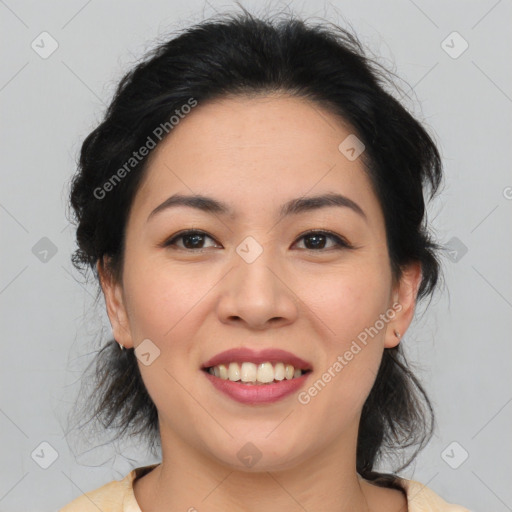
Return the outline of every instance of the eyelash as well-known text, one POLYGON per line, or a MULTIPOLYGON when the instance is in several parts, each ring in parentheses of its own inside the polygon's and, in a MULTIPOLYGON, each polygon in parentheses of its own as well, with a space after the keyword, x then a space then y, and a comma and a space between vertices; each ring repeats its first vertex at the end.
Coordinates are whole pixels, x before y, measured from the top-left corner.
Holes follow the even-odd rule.
MULTIPOLYGON (((297 241, 309 236, 318 235, 323 235, 334 241, 335 247, 327 249, 302 249, 311 252, 324 252, 330 250, 354 249, 354 247, 341 237, 331 232, 327 231, 314 230, 301 234, 297 241)), ((181 250, 195 252, 201 252, 207 249, 202 248, 194 249, 184 248, 176 246, 175 242, 178 240, 191 235, 202 235, 213 240, 215 239, 203 231, 197 230, 185 230, 175 235, 161 244, 160 247, 168 247, 175 246, 181 250)))

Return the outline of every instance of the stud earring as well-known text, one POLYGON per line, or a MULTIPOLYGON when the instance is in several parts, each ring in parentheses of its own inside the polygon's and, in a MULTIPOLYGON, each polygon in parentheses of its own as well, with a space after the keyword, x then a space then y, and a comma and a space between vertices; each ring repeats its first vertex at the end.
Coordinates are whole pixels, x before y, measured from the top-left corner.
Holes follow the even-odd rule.
POLYGON ((394 333, 397 338, 400 338, 401 336, 401 334, 396 330, 394 330, 394 333))
POLYGON ((121 351, 125 348, 124 347, 121 343, 118 343, 119 346, 121 351))

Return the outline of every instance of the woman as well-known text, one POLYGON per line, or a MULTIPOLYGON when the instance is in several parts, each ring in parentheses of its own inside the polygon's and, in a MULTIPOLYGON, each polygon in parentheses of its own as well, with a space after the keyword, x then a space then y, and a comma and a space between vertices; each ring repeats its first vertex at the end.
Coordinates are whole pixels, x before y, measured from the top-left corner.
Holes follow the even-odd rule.
POLYGON ((78 268, 92 268, 102 289, 114 337, 98 354, 98 387, 91 399, 94 418, 125 433, 140 434, 152 449, 161 446, 161 463, 137 468, 123 478, 83 495, 63 508, 61 512, 187 510, 191 511, 260 510, 384 511, 467 510, 447 503, 421 483, 375 471, 382 454, 417 447, 404 468, 430 438, 434 419, 428 398, 403 357, 400 344, 414 316, 416 302, 432 294, 439 279, 438 246, 426 231, 424 194, 428 187, 432 198, 442 181, 442 166, 437 148, 423 127, 384 89, 387 74, 367 58, 357 38, 340 28, 312 27, 293 17, 280 23, 255 18, 246 12, 196 25, 160 46, 123 78, 103 121, 84 141, 70 199, 76 215, 78 248, 72 260, 78 268))

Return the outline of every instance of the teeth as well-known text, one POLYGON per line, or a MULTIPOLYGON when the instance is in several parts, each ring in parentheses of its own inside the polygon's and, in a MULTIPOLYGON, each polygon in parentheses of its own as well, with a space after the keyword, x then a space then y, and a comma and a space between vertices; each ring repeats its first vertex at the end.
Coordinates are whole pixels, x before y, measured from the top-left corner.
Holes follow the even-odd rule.
POLYGON ((228 375, 228 379, 232 381, 236 381, 240 380, 240 368, 238 364, 233 362, 229 364, 228 375))
POLYGON ((264 383, 268 383, 274 381, 274 369, 271 363, 267 362, 265 363, 259 364, 257 372, 257 381, 264 383))
POLYGON ((218 366, 219 370, 219 377, 223 379, 227 379, 228 377, 228 370, 226 366, 221 364, 221 365, 218 366))
POLYGON ((232 361, 229 365, 221 364, 207 370, 209 373, 224 380, 230 380, 234 382, 240 381, 249 384, 253 383, 264 384, 300 377, 304 372, 300 369, 295 369, 293 365, 283 363, 279 362, 274 365, 269 362, 262 363, 257 365, 251 362, 244 362, 240 364, 232 361))
POLYGON ((257 379, 257 368, 255 364, 248 362, 244 362, 241 367, 240 376, 240 380, 243 382, 255 382, 257 379))
POLYGON ((284 364, 279 362, 275 365, 274 370, 274 378, 276 381, 280 381, 284 379, 285 377, 285 369, 284 364))

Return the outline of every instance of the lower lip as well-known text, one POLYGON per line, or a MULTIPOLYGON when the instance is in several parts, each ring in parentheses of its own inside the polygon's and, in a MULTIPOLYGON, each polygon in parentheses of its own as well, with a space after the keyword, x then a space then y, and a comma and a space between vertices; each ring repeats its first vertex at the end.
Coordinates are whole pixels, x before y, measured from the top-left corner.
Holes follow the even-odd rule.
POLYGON ((304 384, 311 372, 308 372, 299 377, 288 380, 286 379, 271 384, 249 385, 222 379, 211 374, 206 371, 202 371, 216 389, 222 392, 231 398, 239 402, 246 404, 250 404, 273 403, 299 390, 304 384))

